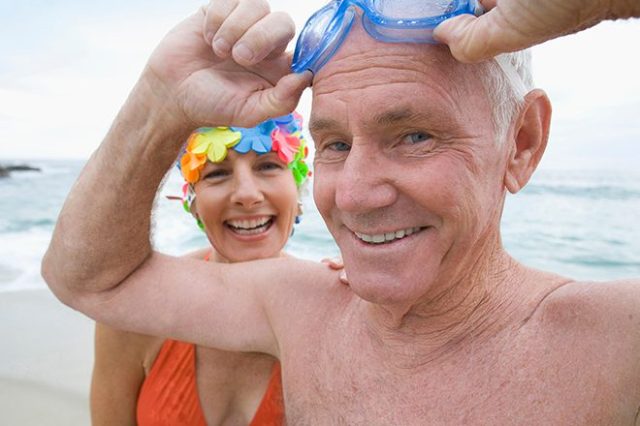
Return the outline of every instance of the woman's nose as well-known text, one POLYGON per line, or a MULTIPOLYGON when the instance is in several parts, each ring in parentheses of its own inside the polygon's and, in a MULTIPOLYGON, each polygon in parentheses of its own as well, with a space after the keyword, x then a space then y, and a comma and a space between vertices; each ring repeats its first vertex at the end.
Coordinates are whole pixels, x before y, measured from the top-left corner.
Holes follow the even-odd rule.
POLYGON ((235 174, 234 179, 236 180, 234 183, 234 187, 231 199, 233 203, 240 205, 246 208, 252 207, 261 203, 265 198, 259 183, 251 172, 241 172, 235 174))

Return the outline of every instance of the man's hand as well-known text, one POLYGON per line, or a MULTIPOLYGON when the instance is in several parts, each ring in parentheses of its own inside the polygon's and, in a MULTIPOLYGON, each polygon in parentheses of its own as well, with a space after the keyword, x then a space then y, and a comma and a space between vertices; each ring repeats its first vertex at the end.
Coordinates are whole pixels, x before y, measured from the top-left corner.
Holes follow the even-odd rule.
POLYGON ((152 251, 149 239, 150 215, 157 188, 187 137, 195 128, 203 126, 252 126, 269 117, 282 115, 293 111, 303 90, 310 83, 310 75, 294 75, 289 72, 290 56, 284 52, 284 47, 293 36, 295 26, 287 15, 270 12, 265 0, 216 0, 179 24, 164 38, 154 52, 134 89, 120 111, 99 149, 94 153, 71 192, 62 210, 48 251, 43 262, 43 272, 49 284, 59 297, 70 302, 86 293, 103 293, 115 288, 150 258, 152 251), (222 37, 234 48, 232 55, 213 49, 210 40, 222 37), (255 53, 253 59, 242 58, 243 45, 255 53))
POLYGON ((290 55, 284 52, 288 42, 294 37, 295 27, 290 17, 282 13, 271 13, 266 0, 215 0, 179 24, 167 35, 151 56, 142 78, 160 98, 176 125, 193 129, 201 126, 232 125, 247 127, 255 125, 267 118, 287 114, 295 108, 304 89, 310 84, 312 74, 290 74, 290 55))
POLYGON ((454 57, 463 62, 476 62, 490 58, 502 53, 520 50, 560 36, 577 32, 595 25, 605 19, 627 18, 640 15, 640 2, 636 0, 499 0, 483 0, 481 2, 487 13, 479 17, 468 15, 462 15, 444 22, 435 29, 434 36, 437 40, 448 44, 454 57))

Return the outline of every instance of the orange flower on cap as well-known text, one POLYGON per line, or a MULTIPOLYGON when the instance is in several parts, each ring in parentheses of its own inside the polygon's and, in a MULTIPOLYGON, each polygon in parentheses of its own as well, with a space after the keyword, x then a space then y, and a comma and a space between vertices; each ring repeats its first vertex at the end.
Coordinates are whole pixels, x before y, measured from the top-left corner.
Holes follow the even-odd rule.
POLYGON ((216 163, 223 161, 227 155, 228 148, 232 147, 240 141, 242 133, 233 131, 225 127, 218 127, 216 128, 201 128, 192 133, 188 140, 185 154, 183 156, 180 161, 181 171, 186 181, 193 184, 197 182, 200 178, 200 172, 207 160, 216 163))
POLYGON ((180 163, 182 174, 184 178, 187 182, 192 184, 197 182, 200 177, 200 171, 206 162, 207 157, 206 154, 195 154, 191 152, 186 152, 182 157, 180 163))

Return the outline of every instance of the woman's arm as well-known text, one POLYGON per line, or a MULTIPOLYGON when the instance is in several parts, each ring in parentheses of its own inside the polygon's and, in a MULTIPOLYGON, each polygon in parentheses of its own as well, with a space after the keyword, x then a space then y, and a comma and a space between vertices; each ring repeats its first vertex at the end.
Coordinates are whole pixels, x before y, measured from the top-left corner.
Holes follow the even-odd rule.
POLYGON ((158 350, 152 347, 158 342, 159 338, 141 335, 117 330, 96 322, 95 339, 95 357, 90 396, 92 426, 111 425, 136 426, 136 410, 139 391, 146 376, 144 366, 145 359, 151 350, 158 350))

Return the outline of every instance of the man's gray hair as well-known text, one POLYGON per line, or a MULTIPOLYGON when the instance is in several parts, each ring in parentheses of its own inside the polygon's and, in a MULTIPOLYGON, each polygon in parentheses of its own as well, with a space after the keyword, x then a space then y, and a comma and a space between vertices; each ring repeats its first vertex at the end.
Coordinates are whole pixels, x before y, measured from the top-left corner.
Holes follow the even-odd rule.
POLYGON ((480 79, 492 105, 492 114, 494 127, 496 131, 496 141, 502 144, 512 120, 523 104, 524 96, 534 87, 531 66, 531 53, 529 49, 515 52, 503 54, 487 62, 484 71, 480 73, 480 79))

